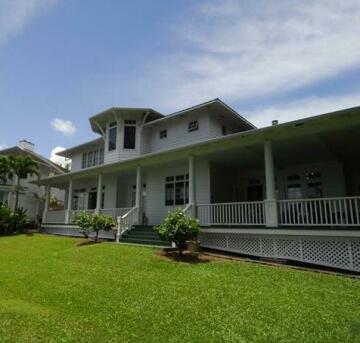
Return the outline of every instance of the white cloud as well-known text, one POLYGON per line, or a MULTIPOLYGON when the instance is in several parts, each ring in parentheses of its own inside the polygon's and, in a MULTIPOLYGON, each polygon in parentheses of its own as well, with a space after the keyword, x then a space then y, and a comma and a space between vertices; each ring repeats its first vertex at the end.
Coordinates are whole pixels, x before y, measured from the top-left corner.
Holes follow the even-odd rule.
POLYGON ((56 118, 51 121, 51 125, 53 129, 63 134, 68 136, 72 135, 76 132, 76 128, 72 122, 70 121, 59 118, 56 118))
POLYGON ((166 110, 171 110, 194 104, 219 96, 230 102, 253 99, 274 94, 280 94, 325 80, 360 66, 360 2, 356 0, 339 1, 335 0, 273 1, 262 0, 254 1, 214 0, 205 2, 196 8, 194 15, 176 23, 176 34, 184 43, 178 51, 172 54, 163 55, 161 59, 149 64, 146 72, 136 80, 135 88, 140 82, 143 89, 141 103, 154 103, 166 110))
POLYGON ((0 150, 6 149, 8 146, 5 144, 0 144, 0 150))
POLYGON ((51 150, 50 159, 53 162, 65 168, 70 164, 70 160, 64 157, 57 155, 57 153, 58 153, 65 150, 65 148, 60 146, 57 146, 51 150))
POLYGON ((331 112, 347 108, 359 106, 360 104, 360 93, 350 94, 343 96, 312 97, 286 103, 281 103, 266 107, 256 109, 252 111, 248 111, 245 116, 255 125, 259 127, 262 127, 271 125, 272 120, 277 120, 281 123, 289 121, 331 112))
POLYGON ((4 44, 10 39, 21 32, 27 24, 37 16, 50 7, 55 4, 59 0, 0 0, 0 45, 4 44))

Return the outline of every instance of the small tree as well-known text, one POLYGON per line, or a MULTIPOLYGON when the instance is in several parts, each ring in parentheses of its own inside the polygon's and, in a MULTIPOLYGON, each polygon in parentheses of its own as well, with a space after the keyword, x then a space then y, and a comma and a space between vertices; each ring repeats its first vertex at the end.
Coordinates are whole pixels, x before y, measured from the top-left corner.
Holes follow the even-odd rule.
POLYGON ((165 219, 164 223, 154 228, 154 229, 159 235, 162 239, 174 242, 179 250, 180 256, 186 248, 186 241, 196 238, 200 232, 200 227, 197 219, 191 217, 184 214, 181 209, 177 209, 174 211, 169 213, 165 219))
POLYGON ((98 234, 100 230, 109 231, 115 227, 116 223, 114 221, 112 217, 98 214, 94 214, 92 217, 92 229, 95 233, 95 240, 97 243, 98 239, 98 234))
POLYGON ((98 242, 98 235, 100 230, 109 231, 115 227, 116 223, 114 221, 112 217, 98 214, 88 214, 87 212, 83 212, 76 215, 74 219, 74 223, 79 226, 79 231, 88 239, 90 232, 95 232, 95 241, 98 242))
POLYGON ((8 158, 4 156, 0 156, 0 182, 4 184, 8 183, 7 182, 7 180, 11 172, 9 159, 8 158))
POLYGON ((76 214, 73 221, 74 221, 75 224, 79 226, 79 232, 84 235, 85 238, 87 239, 92 230, 92 220, 91 215, 86 212, 83 212, 76 214))

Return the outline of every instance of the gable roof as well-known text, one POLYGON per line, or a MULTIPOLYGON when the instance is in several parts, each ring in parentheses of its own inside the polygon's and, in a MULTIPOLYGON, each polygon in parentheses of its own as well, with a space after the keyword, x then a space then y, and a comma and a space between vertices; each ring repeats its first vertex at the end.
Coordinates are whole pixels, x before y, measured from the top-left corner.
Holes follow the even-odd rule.
POLYGON ((0 155, 5 156, 9 156, 14 155, 12 156, 25 155, 29 155, 36 160, 41 164, 47 167, 52 171, 57 174, 63 174, 68 172, 69 171, 41 155, 33 151, 26 149, 24 149, 18 146, 14 146, 14 147, 7 148, 2 150, 0 150, 0 155))
POLYGON ((55 154, 64 157, 70 158, 74 155, 73 154, 87 147, 97 146, 103 144, 103 142, 104 142, 102 137, 100 137, 84 143, 78 145, 61 151, 55 154))
POLYGON ((163 117, 146 123, 145 126, 149 126, 160 123, 164 122, 167 120, 172 119, 190 112, 206 107, 210 108, 212 106, 217 106, 218 108, 222 108, 224 114, 228 116, 237 121, 243 125, 245 129, 256 129, 256 126, 251 123, 237 112, 225 103, 219 98, 213 99, 194 106, 172 113, 163 117))
POLYGON ((115 113, 123 112, 130 113, 139 114, 144 113, 142 114, 148 113, 150 114, 150 120, 152 116, 154 118, 159 118, 164 117, 164 115, 157 111, 151 108, 119 107, 112 107, 95 115, 90 117, 89 120, 93 131, 102 134, 101 130, 98 125, 100 125, 110 118, 114 118, 115 113))

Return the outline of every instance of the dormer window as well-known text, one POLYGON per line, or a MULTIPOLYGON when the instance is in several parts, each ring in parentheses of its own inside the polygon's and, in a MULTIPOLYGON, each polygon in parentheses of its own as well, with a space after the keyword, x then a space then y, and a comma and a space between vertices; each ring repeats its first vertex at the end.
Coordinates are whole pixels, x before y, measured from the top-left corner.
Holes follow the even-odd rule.
POLYGON ((189 122, 188 127, 188 132, 190 132, 198 130, 199 127, 198 122, 196 119, 195 121, 193 121, 189 122))
POLYGON ((108 151, 111 151, 116 150, 117 132, 117 122, 113 122, 109 124, 108 137, 109 135, 108 144, 108 151))
POLYGON ((125 120, 124 123, 124 149, 135 149, 136 137, 136 121, 134 120, 125 120))
POLYGON ((167 138, 167 130, 161 130, 160 133, 160 139, 167 138))

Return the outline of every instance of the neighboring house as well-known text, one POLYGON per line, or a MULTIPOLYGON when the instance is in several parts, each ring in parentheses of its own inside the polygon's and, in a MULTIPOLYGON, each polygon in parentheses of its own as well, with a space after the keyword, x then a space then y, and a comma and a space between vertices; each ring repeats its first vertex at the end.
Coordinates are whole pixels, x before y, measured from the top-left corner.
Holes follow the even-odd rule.
POLYGON ((67 190, 66 211, 44 211, 44 228, 51 232, 61 234, 76 234, 76 228, 72 223, 73 214, 83 210, 94 211, 120 218, 118 235, 122 236, 136 224, 156 225, 162 222, 167 212, 179 207, 198 218, 202 227, 201 246, 263 257, 274 257, 307 262, 360 271, 360 149, 360 107, 345 110, 281 124, 274 121, 272 126, 258 129, 219 99, 217 99, 165 116, 150 108, 112 108, 90 118, 91 129, 101 137, 58 154, 73 160, 71 173, 42 179, 40 184, 67 190))
MULTIPOLYGON (((19 206, 27 211, 27 214, 32 221, 37 221, 43 210, 43 204, 45 196, 45 187, 40 186, 33 184, 33 181, 37 180, 37 175, 29 176, 25 179, 21 179, 21 185, 23 188, 19 196, 19 206)), ((17 146, 0 150, 0 155, 7 156, 11 156, 28 155, 36 161, 39 165, 39 170, 40 178, 48 177, 54 175, 60 175, 65 174, 66 170, 44 157, 38 154, 34 150, 34 144, 25 140, 21 140, 17 146)), ((4 184, 0 184, 0 203, 5 203, 14 209, 15 205, 15 195, 13 191, 13 186, 16 178, 15 174, 12 179, 10 179, 4 184)), ((53 189, 52 195, 55 195, 60 202, 64 200, 64 191, 53 189)))

